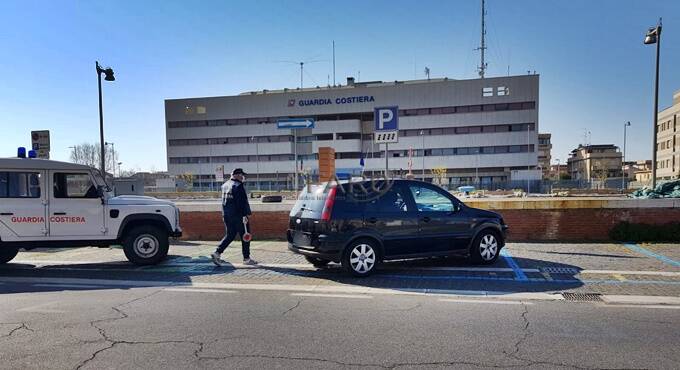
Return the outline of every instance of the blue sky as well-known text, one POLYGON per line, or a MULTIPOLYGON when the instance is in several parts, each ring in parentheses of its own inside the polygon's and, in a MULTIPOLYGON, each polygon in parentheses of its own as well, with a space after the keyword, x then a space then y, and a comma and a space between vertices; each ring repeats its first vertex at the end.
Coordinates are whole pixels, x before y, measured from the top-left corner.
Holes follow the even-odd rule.
MULTIPOLYGON (((0 157, 15 155, 17 145, 30 145, 30 130, 51 129, 53 159, 68 159, 69 145, 99 141, 95 59, 114 68, 117 80, 104 86, 105 139, 114 142, 124 168, 165 170, 164 99, 235 94, 245 91, 299 86, 298 66, 275 61, 323 59, 306 67, 305 85, 324 85, 331 72, 331 41, 336 41, 337 81, 360 74, 362 80, 400 80, 422 78, 425 65, 431 68, 431 77, 475 78, 479 55, 473 50, 479 43, 479 0, 440 1, 241 1, 0 1, 0 157)), ((529 70, 540 73, 540 130, 553 133, 553 158, 565 160, 569 151, 583 141, 584 128, 591 131, 592 143, 622 144, 623 122, 630 120, 628 159, 650 159, 653 100, 654 47, 641 44, 646 30, 664 16, 660 93, 660 107, 671 105, 672 92, 680 89, 680 1, 514 1, 488 0, 488 76, 512 74, 524 74, 529 70)))

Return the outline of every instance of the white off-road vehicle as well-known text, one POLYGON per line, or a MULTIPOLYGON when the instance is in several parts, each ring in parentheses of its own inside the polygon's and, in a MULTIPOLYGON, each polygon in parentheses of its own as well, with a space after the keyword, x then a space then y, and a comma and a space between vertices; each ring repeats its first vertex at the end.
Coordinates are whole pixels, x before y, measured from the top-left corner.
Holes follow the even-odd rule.
POLYGON ((15 257, 20 249, 48 248, 52 247, 61 248, 87 246, 107 247, 111 245, 122 245, 126 256, 131 262, 141 265, 155 264, 166 258, 169 247, 169 237, 180 237, 182 233, 179 223, 179 210, 172 202, 141 196, 114 196, 99 171, 88 166, 42 159, 0 158, 0 264, 7 263, 15 257))

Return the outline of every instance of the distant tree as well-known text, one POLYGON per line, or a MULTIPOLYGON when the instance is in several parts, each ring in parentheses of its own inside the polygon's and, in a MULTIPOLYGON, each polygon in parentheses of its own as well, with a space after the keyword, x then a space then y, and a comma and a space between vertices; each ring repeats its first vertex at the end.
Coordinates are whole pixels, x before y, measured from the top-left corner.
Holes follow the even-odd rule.
POLYGON ((184 186, 186 189, 190 189, 194 187, 193 186, 194 175, 190 173, 185 173, 177 176, 178 179, 184 182, 184 186))
POLYGON ((447 169, 444 167, 436 167, 431 170, 434 176, 434 177, 439 185, 444 185, 446 181, 447 177, 447 169))
MULTIPOLYGON (((100 161, 101 155, 100 146, 98 143, 94 144, 88 143, 83 143, 71 148, 70 158, 71 162, 85 165, 96 168, 100 168, 100 161)), ((105 158, 106 160, 106 171, 111 173, 118 161, 118 152, 114 153, 111 146, 106 146, 105 158)))

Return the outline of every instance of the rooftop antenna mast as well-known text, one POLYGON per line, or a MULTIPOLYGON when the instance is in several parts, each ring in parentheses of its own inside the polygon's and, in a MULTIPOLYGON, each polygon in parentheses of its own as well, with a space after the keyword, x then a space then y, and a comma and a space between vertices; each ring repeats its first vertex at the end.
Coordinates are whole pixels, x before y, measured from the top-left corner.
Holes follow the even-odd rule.
POLYGON ((485 61, 485 50, 487 49, 485 41, 486 30, 485 23, 485 17, 486 13, 485 8, 485 0, 481 0, 481 45, 475 50, 479 50, 481 53, 481 60, 480 65, 478 68, 478 73, 482 80, 485 76, 485 72, 487 68, 487 64, 485 61))
POLYGON ((333 86, 337 85, 336 84, 336 67, 335 48, 335 42, 333 39, 332 44, 332 48, 333 54, 332 52, 333 64, 333 86))
POLYGON ((287 63, 296 64, 300 66, 300 87, 298 88, 302 89, 304 85, 303 84, 304 65, 307 64, 321 62, 326 62, 329 60, 316 60, 298 61, 280 60, 274 62, 279 63, 287 63))

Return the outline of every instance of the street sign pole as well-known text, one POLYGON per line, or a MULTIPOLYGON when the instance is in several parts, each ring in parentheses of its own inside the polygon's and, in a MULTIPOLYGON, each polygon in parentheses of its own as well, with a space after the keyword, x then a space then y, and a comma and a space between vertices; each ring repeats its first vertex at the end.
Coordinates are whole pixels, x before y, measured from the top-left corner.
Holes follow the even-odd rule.
POLYGON ((398 119, 399 109, 396 105, 389 107, 378 107, 374 108, 374 142, 380 144, 385 144, 385 177, 389 179, 389 143, 398 143, 398 129, 399 131, 398 119))
POLYGON ((312 118, 299 118, 295 119, 285 119, 277 121, 277 129, 288 129, 293 131, 294 137, 294 177, 293 183, 296 192, 298 189, 298 177, 297 158, 298 160, 297 151, 297 129, 302 128, 309 128, 314 129, 315 125, 315 120, 312 118))
POLYGON ((297 192, 298 186, 298 170, 297 163, 298 165, 297 148, 297 129, 293 129, 294 135, 294 184, 294 188, 295 192, 297 192))
POLYGON ((389 159, 388 153, 389 155, 388 148, 388 143, 385 143, 385 164, 386 166, 385 171, 385 175, 386 179, 389 178, 389 159))

